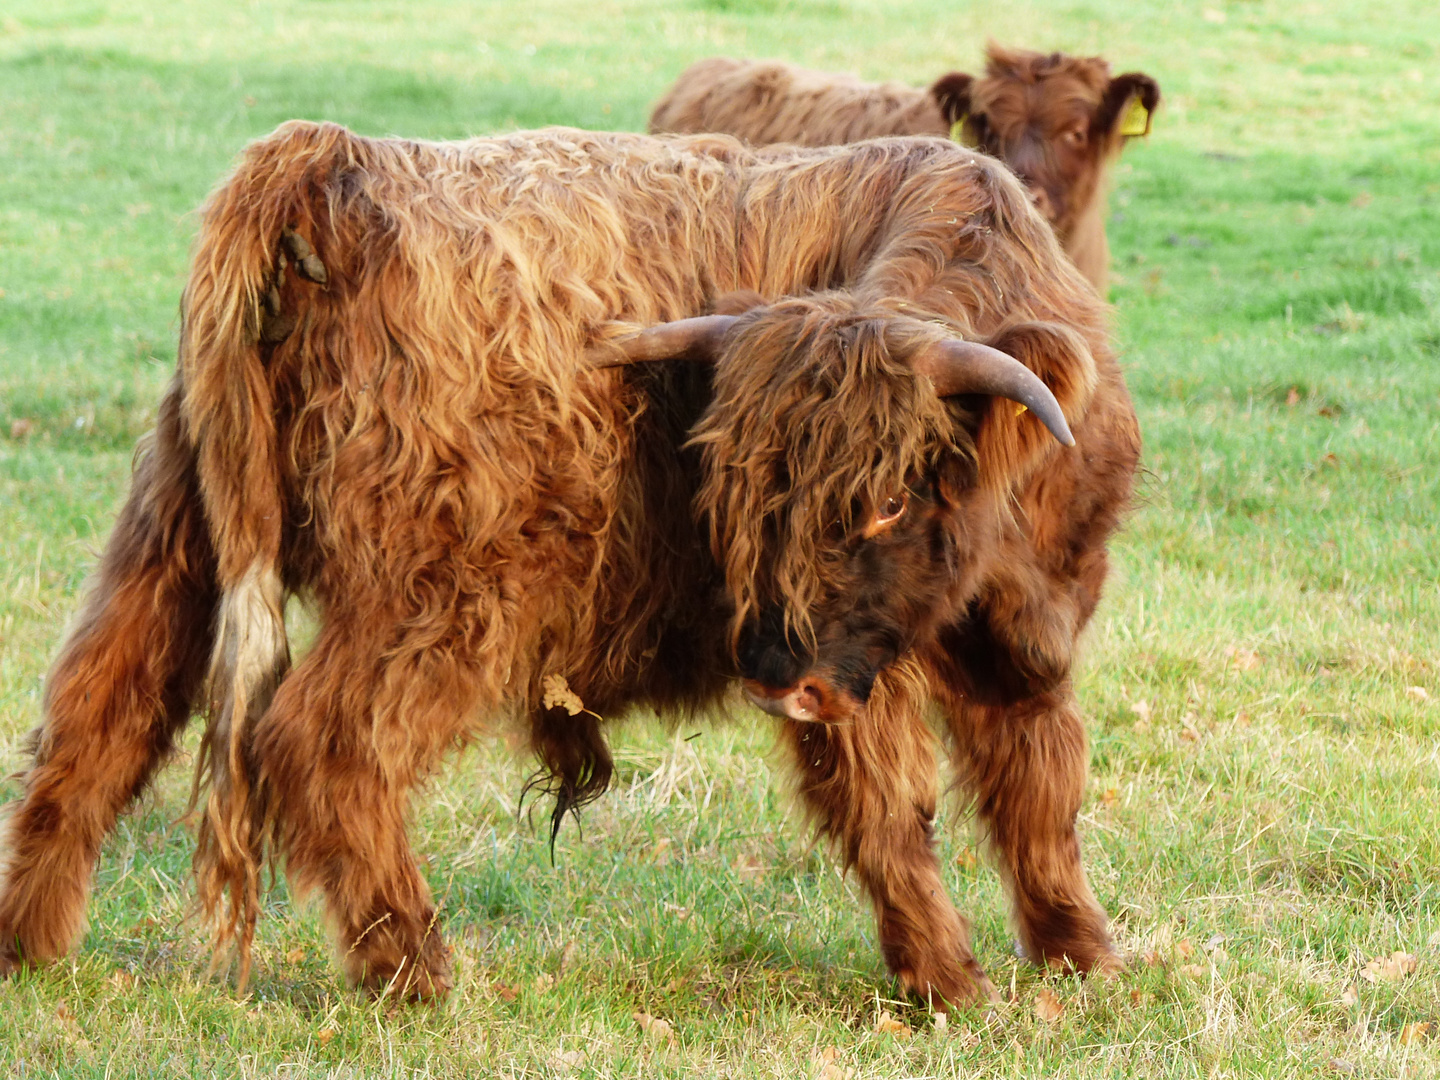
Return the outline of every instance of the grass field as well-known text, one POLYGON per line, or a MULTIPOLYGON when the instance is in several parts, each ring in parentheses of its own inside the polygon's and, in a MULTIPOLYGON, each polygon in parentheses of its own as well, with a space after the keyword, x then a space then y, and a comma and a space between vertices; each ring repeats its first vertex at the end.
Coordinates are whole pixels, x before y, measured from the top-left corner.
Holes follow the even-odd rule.
POLYGON ((973 919, 978 957, 1009 999, 992 1014, 954 1015, 940 1031, 924 1010, 893 1001, 865 902, 799 822, 769 764, 770 730, 759 722, 662 734, 642 723, 617 731, 617 787, 560 837, 552 867, 541 819, 516 814, 527 763, 489 745, 458 758, 421 802, 413 830, 455 944, 458 990, 444 1007, 398 1011, 342 987, 316 912, 270 890, 249 994, 204 978, 204 934, 188 913, 187 752, 105 847, 84 944, 67 961, 0 985, 0 1076, 278 1075, 357 1076, 1215 1077, 1440 1075, 1440 216, 1440 13, 1431 0, 1330 3, 1242 0, 1135 5, 1109 0, 976 6, 878 0, 530 0, 526 3, 8 0, 0 12, 0 771, 19 769, 43 674, 126 487, 130 455, 174 363, 175 315, 195 207, 243 144, 291 116, 338 120, 367 133, 446 137, 552 123, 640 129, 650 100, 691 60, 720 51, 917 80, 976 64, 984 38, 1104 54, 1159 78, 1167 97, 1150 140, 1124 157, 1111 206, 1117 328, 1147 442, 1143 496, 1115 548, 1117 573, 1090 635, 1079 687, 1093 739, 1091 793, 1081 816, 1089 873, 1133 967, 1109 981, 1046 980, 1013 957, 1000 884, 974 848, 963 804, 947 807, 942 849, 952 894, 973 919), (636 1012, 664 1019, 672 1032, 641 1031, 636 1012), (876 1030, 885 1009, 914 1032, 876 1030))

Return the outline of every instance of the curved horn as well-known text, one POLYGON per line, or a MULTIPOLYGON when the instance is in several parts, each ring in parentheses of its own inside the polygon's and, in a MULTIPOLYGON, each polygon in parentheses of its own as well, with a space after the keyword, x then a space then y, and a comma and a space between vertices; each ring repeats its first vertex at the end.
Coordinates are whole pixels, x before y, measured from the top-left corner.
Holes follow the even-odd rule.
POLYGON ((1012 356, 984 344, 956 339, 945 339, 917 350, 910 362, 913 370, 930 378, 940 396, 971 393, 999 396, 1021 403, 1033 411, 1062 445, 1074 446, 1074 438, 1057 400, 1044 382, 1012 356))
POLYGON ((607 367, 670 359, 708 360, 713 356, 725 334, 740 317, 735 315, 710 315, 688 318, 656 325, 627 338, 613 340, 587 349, 586 358, 593 366, 607 367))

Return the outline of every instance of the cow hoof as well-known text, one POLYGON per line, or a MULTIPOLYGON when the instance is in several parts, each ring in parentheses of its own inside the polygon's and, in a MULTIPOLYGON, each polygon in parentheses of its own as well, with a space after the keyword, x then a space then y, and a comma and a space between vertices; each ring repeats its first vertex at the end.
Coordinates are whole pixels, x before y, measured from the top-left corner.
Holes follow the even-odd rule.
POLYGON ((902 970, 897 973, 902 984, 911 997, 937 1009, 951 1008, 962 1009, 983 1005, 994 1005, 1002 1000, 995 987, 977 964, 972 961, 956 969, 927 978, 912 970, 902 970))
POLYGON ((1088 976, 1102 978, 1119 975, 1126 971, 1128 966, 1120 954, 1112 949, 1095 957, 1086 973, 1088 976))
POLYGON ((417 957, 407 957, 398 963, 374 962, 366 966, 358 982, 361 987, 377 997, 383 997, 409 1003, 433 1003, 444 999, 453 988, 453 979, 450 968, 450 950, 438 937, 432 936, 426 940, 417 957))

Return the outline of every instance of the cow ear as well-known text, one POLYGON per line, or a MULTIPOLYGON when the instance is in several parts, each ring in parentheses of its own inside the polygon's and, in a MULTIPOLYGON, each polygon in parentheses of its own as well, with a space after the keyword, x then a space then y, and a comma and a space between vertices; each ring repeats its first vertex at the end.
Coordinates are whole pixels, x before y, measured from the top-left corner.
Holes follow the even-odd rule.
POLYGON ((971 75, 961 72, 952 72, 939 78, 930 88, 930 94, 936 102, 946 123, 952 126, 963 121, 971 113, 971 90, 974 80, 971 75))
POLYGON ((1153 114, 1160 101, 1160 91, 1157 81, 1144 73, 1130 72, 1115 77, 1110 82, 1095 115, 1094 128, 1097 133, 1122 137, 1149 135, 1153 114))
POLYGON ((613 367, 653 361, 680 359, 712 362, 719 351, 726 334, 739 319, 738 315, 714 314, 659 324, 627 337, 617 337, 591 347, 586 352, 586 361, 593 367, 613 367))

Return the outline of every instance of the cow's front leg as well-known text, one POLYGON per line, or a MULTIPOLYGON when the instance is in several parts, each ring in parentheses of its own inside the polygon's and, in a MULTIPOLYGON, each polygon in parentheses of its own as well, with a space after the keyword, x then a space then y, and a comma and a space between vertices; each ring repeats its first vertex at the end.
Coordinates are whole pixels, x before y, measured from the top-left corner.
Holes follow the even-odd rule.
POLYGON ((847 723, 784 722, 783 737, 798 767, 800 794, 820 830, 836 843, 847 868, 853 868, 872 899, 876 914, 879 940, 886 963, 912 995, 938 1004, 964 1005, 995 998, 994 988, 976 963, 970 949, 968 926, 947 897, 932 846, 932 826, 937 799, 933 739, 913 700, 903 700, 886 688, 883 677, 868 705, 847 723))
POLYGON ((944 703, 954 739, 954 756, 961 783, 969 789, 1011 892, 1018 934, 1029 957, 1039 964, 1081 971, 1113 969, 1123 966, 1110 941, 1105 913, 1096 900, 1084 873, 1075 821, 1081 802, 1088 764, 1085 733, 1068 682, 1053 689, 1007 701, 980 702, 957 692, 944 703))

